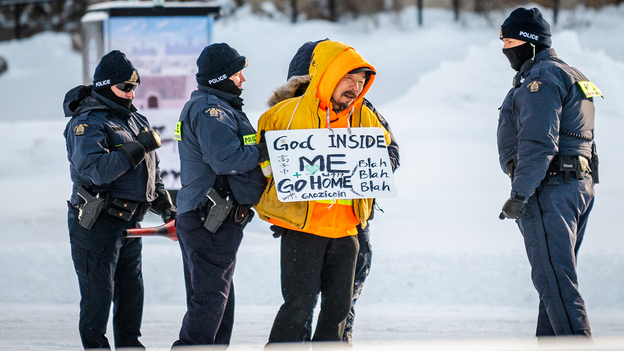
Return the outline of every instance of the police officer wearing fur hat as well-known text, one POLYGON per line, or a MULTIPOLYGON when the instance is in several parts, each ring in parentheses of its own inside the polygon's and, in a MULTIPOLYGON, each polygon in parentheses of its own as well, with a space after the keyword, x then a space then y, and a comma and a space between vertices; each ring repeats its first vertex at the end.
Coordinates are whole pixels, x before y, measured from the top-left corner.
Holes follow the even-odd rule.
POLYGON ((540 300, 536 336, 542 340, 547 337, 572 335, 585 338, 592 337, 584 301, 579 290, 576 266, 578 254, 594 201, 594 183, 598 183, 598 164, 594 141, 594 109, 593 98, 602 95, 597 87, 577 69, 570 67, 558 57, 551 47, 551 28, 537 8, 528 9, 518 8, 502 23, 500 37, 504 43, 503 52, 517 74, 500 110, 497 135, 500 166, 511 178, 511 196, 504 204, 499 218, 515 219, 524 238, 526 250, 532 269, 532 279, 540 300))
POLYGON ((247 65, 247 59, 226 43, 216 43, 205 47, 197 61, 198 71, 196 75, 198 86, 182 110, 174 138, 178 141, 181 166, 181 188, 176 196, 180 214, 176 222, 177 233, 183 259, 187 297, 187 308, 178 339, 172 346, 229 344, 232 331, 234 312, 234 291, 232 283, 237 251, 243 237, 243 229, 254 214, 250 207, 257 203, 266 185, 266 179, 258 165, 268 159, 268 152, 265 144, 257 144, 255 140, 256 132, 243 110, 242 86, 246 79, 242 71, 247 65))
POLYGON ((138 227, 148 209, 160 214, 164 222, 176 218, 176 210, 162 181, 155 151, 161 144, 159 134, 151 128, 146 118, 138 113, 132 102, 141 79, 137 70, 122 52, 115 50, 103 56, 94 73, 93 85, 76 87, 67 93, 63 104, 65 115, 71 117, 64 132, 73 188, 69 204, 68 222, 72 256, 81 294, 79 330, 84 349, 110 348, 106 333, 111 301, 114 305, 113 320, 115 347, 145 348, 139 341, 143 307, 143 284, 141 268, 141 238, 126 239, 122 235, 122 230, 138 227))

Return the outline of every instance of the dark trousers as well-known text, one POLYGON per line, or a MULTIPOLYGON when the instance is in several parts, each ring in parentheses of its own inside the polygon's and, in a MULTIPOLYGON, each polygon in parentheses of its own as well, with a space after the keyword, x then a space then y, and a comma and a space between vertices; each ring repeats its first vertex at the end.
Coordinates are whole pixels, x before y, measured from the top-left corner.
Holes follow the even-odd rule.
POLYGON ((83 229, 78 223, 78 210, 70 208, 68 218, 72 257, 77 275, 81 294, 79 330, 82 342, 84 348, 110 348, 106 333, 111 304, 113 302, 113 329, 116 348, 130 347, 145 348, 139 341, 144 299, 143 280, 141 270, 141 256, 142 244, 141 239, 125 239, 121 234, 121 230, 136 227, 137 223, 133 220, 128 222, 105 214, 101 215, 90 230, 83 229))
MULTIPOLYGON (((358 232, 357 236, 359 247, 355 269, 352 306, 346 320, 342 340, 342 341, 352 344, 353 329, 355 314, 355 305, 363 289, 364 283, 369 274, 372 263, 372 247, 370 243, 370 224, 363 230, 360 224, 357 226, 358 232)), ((311 341, 312 334, 313 313, 306 323, 297 341, 311 341)))
POLYGON ((187 296, 187 311, 184 317, 178 340, 174 343, 173 347, 184 345, 202 345, 229 344, 231 336, 234 317, 234 293, 232 283, 236 260, 236 255, 243 236, 242 228, 227 218, 215 234, 205 229, 196 211, 180 214, 176 220, 177 233, 182 253, 184 267, 187 296))
POLYGON ((372 248, 370 242, 370 222, 365 229, 362 229, 360 225, 358 225, 358 237, 359 248, 355 270, 353 293, 352 306, 345 322, 345 328, 342 340, 349 343, 352 343, 353 328, 355 316, 355 305, 363 289, 364 283, 369 274, 372 263, 372 248))
POLYGON ((539 313, 536 333, 537 337, 572 335, 591 336, 590 327, 584 301, 578 289, 577 262, 578 253, 583 239, 588 219, 594 200, 594 189, 591 175, 586 175, 584 180, 573 180, 568 184, 560 177, 560 185, 548 186, 543 182, 528 202, 525 214, 517 221, 524 238, 525 246, 532 270, 532 279, 540 299, 539 313))
POLYGON ((354 271, 359 246, 356 235, 336 239, 328 238, 282 228, 281 243, 281 282, 284 301, 277 314, 269 338, 269 343, 282 342, 296 342, 314 309, 319 291, 321 292, 321 310, 312 341, 341 341, 344 333, 344 324, 352 305, 354 271))

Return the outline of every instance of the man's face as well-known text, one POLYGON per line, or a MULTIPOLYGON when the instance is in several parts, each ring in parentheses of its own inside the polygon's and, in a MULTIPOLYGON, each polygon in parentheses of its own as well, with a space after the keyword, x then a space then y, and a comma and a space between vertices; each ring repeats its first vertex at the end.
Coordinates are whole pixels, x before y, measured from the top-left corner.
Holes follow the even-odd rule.
POLYGON ((503 49, 509 49, 514 47, 519 46, 526 43, 526 42, 521 40, 509 38, 503 38, 502 40, 504 44, 503 49))
POLYGON ((230 77, 229 76, 230 81, 231 79, 237 87, 237 88, 242 89, 242 83, 246 81, 246 79, 241 70, 241 71, 238 72, 230 77))
POLYGON ((348 73, 339 81, 334 90, 332 96, 333 107, 335 111, 341 111, 347 109, 358 97, 364 88, 366 75, 363 71, 358 73, 352 74, 348 73))

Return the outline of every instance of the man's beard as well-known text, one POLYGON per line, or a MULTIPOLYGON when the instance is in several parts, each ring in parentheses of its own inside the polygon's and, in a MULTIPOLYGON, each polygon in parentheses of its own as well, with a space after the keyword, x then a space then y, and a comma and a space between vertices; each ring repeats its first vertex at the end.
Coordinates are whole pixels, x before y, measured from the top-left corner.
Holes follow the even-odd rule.
MULTIPOLYGON (((352 102, 346 103, 337 102, 332 99, 333 107, 334 112, 338 113, 347 109, 351 106, 352 102)), ((340 96, 346 96, 354 101, 357 98, 358 94, 354 91, 346 91, 340 96)))

